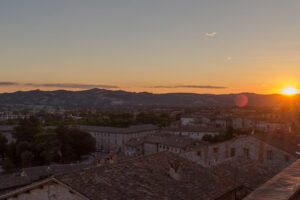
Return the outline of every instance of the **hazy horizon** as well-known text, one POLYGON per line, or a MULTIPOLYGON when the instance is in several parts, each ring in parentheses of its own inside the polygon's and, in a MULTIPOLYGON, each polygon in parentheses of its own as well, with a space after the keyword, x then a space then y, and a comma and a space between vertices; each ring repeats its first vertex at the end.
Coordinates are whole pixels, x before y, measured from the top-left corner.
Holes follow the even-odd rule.
MULTIPOLYGON (((64 88, 48 89, 40 88, 36 88, 34 89, 17 90, 13 91, 3 92, 0 91, 0 94, 8 93, 25 92, 35 91, 50 92, 61 91, 76 92, 87 91, 97 89, 101 90, 114 91, 133 92, 138 93, 142 93, 161 94, 175 94, 173 93, 182 94, 197 94, 202 95, 200 94, 207 95, 229 95, 248 94, 267 95, 279 95, 286 96, 279 92, 277 93, 261 93, 251 92, 243 91, 245 92, 227 93, 213 93, 187 92, 157 92, 139 91, 133 91, 121 89, 113 89, 101 88, 73 89, 64 88)), ((300 96, 300 94, 297 94, 297 96, 300 96)))

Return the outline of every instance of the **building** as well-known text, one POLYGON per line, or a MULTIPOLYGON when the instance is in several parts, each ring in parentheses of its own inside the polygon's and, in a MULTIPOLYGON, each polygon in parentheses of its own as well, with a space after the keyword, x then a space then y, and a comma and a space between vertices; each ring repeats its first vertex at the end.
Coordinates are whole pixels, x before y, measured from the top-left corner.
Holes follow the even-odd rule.
POLYGON ((180 118, 180 122, 182 126, 205 126, 211 122, 211 120, 207 117, 200 115, 185 115, 180 118))
POLYGON ((98 126, 86 126, 83 125, 75 127, 83 131, 90 133, 96 140, 96 147, 98 151, 104 151, 109 152, 111 151, 124 152, 125 143, 129 141, 132 138, 142 137, 151 134, 158 132, 158 127, 153 125, 141 125, 131 126, 127 128, 104 127, 98 126))
POLYGON ((209 135, 214 136, 221 134, 223 132, 219 129, 214 127, 206 127, 188 126, 183 126, 181 127, 169 127, 162 130, 165 132, 171 134, 178 135, 187 136, 194 139, 202 140, 202 139, 205 135, 209 135))
POLYGON ((0 177, 0 194, 6 193, 13 190, 32 184, 32 183, 49 177, 55 174, 69 173, 77 170, 85 168, 89 166, 88 164, 58 164, 60 165, 40 166, 28 168, 25 168, 19 171, 13 173, 7 174, 1 174, 0 177))
POLYGON ((170 152, 162 152, 148 156, 135 158, 124 162, 109 164, 98 167, 94 167, 75 172, 55 176, 8 193, 0 197, 0 199, 16 200, 25 199, 48 200, 48 199, 65 200, 87 200, 112 199, 116 200, 127 199, 136 199, 159 200, 170 199, 181 200, 190 199, 213 200, 217 199, 222 200, 231 200, 237 197, 242 198, 274 176, 274 173, 259 163, 249 160, 234 159, 209 168, 205 168, 195 163, 170 152))
POLYGON ((158 133, 160 134, 155 134, 146 136, 141 138, 133 138, 126 143, 126 149, 125 154, 129 156, 146 155, 148 155, 163 151, 167 151, 175 153, 181 153, 193 147, 205 144, 207 143, 201 141, 184 136, 168 134, 169 133, 158 133))
POLYGON ((255 120, 247 118, 237 117, 239 118, 233 118, 232 120, 233 129, 255 129, 255 124, 256 126, 255 120))
POLYGON ((215 165, 228 159, 235 157, 242 157, 248 159, 254 160, 275 169, 280 170, 288 166, 295 161, 298 157, 297 153, 296 153, 298 149, 297 145, 291 145, 290 143, 286 143, 282 140, 275 137, 266 137, 265 135, 255 136, 241 136, 228 141, 206 145, 199 147, 195 148, 192 150, 181 154, 183 157, 194 161, 203 166, 215 165))

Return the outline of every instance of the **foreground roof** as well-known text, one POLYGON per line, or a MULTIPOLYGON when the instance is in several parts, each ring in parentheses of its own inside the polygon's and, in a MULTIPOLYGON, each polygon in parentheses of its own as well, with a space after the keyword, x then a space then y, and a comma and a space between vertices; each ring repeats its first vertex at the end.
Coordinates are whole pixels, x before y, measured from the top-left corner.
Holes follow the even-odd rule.
POLYGON ((262 186, 253 192, 247 197, 246 196, 245 200, 293 200, 300 199, 300 160, 298 160, 290 166, 277 175, 262 186))
POLYGON ((23 186, 28 185, 34 182, 51 176, 55 174, 62 174, 71 172, 85 168, 89 166, 90 165, 84 164, 59 164, 61 165, 40 166, 28 168, 26 168, 20 171, 13 173, 0 175, 0 193, 4 193, 23 186))
POLYGON ((255 189, 274 175, 274 171, 270 171, 259 164, 255 162, 248 160, 235 159, 210 168, 205 168, 195 163, 170 152, 162 152, 148 156, 137 158, 120 163, 87 169, 80 171, 55 177, 56 179, 74 189, 74 190, 92 200, 96 200, 100 197, 103 199, 169 199, 197 199, 208 200, 215 199, 232 190, 242 185, 248 188, 255 189), (179 163, 179 169, 180 179, 175 179, 170 176, 169 172, 171 163, 179 163))

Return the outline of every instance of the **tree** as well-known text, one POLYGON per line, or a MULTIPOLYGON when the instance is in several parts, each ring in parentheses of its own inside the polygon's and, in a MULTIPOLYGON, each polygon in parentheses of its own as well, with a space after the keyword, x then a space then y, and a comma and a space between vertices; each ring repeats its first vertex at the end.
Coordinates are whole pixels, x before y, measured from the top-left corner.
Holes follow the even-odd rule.
POLYGON ((34 156, 32 152, 28 151, 26 151, 22 153, 21 156, 22 167, 30 167, 34 156))
POLYGON ((3 169, 7 172, 9 172, 15 168, 15 166, 13 162, 12 162, 10 158, 6 158, 3 163, 3 169))
POLYGON ((70 161, 78 160, 82 157, 81 156, 89 154, 93 152, 95 152, 96 147, 96 140, 90 134, 74 128, 69 128, 65 126, 61 126, 56 130, 58 141, 59 139, 61 150, 61 154, 63 162, 70 161))
POLYGON ((34 139, 33 146, 33 151, 35 155, 35 160, 37 160, 39 164, 48 164, 52 162, 57 160, 58 162, 58 153, 60 150, 60 146, 59 141, 55 133, 50 132, 48 133, 44 133, 36 135, 34 139))
POLYGON ((0 154, 2 157, 3 159, 5 156, 5 154, 6 146, 8 142, 7 138, 0 133, 0 154))
POLYGON ((34 136, 42 132, 43 132, 42 124, 41 123, 39 119, 35 117, 29 117, 31 118, 21 120, 19 124, 15 129, 14 137, 18 140, 16 141, 32 141, 34 138, 34 136))

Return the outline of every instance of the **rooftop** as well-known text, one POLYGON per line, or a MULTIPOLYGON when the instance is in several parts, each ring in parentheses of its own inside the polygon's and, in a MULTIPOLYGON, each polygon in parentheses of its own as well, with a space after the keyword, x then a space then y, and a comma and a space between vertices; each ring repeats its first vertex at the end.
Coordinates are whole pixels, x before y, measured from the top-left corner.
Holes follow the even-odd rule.
POLYGON ((108 127, 96 126, 89 126, 83 125, 75 126, 78 128, 85 131, 90 132, 98 132, 113 133, 117 134, 121 133, 123 134, 136 133, 140 132, 147 131, 157 130, 158 128, 157 126, 149 124, 144 124, 146 125, 137 125, 131 126, 127 128, 108 127))
POLYGON ((85 164, 63 164, 61 165, 40 166, 36 167, 26 168, 17 172, 8 174, 4 174, 0 175, 0 193, 6 192, 32 183, 39 180, 50 176, 54 174, 66 173, 75 171, 89 166, 85 164))
POLYGON ((300 198, 300 196, 295 197, 297 196, 295 195, 299 195, 300 189, 300 160, 298 160, 290 166, 285 169, 263 185, 250 194, 249 196, 244 199, 247 200, 295 200, 300 198))
POLYGON ((300 137, 289 134, 285 134, 267 133, 262 133, 258 134, 254 134, 253 136, 258 139, 277 148, 282 150, 295 156, 299 157, 299 155, 295 152, 299 152, 300 150, 299 143, 300 145, 300 137))
POLYGON ((175 154, 167 152, 163 152, 152 155, 133 159, 125 162, 91 168, 76 172, 54 177, 69 186, 89 199, 94 200, 101 198, 106 199, 175 199, 197 199, 208 200, 215 199, 241 185, 254 189, 272 177, 275 174, 258 163, 248 160, 242 160, 238 159, 233 161, 223 163, 214 167, 208 168, 204 168, 193 162, 185 159, 175 154), (178 162, 180 167, 178 171, 181 177, 178 181, 173 178, 169 175, 170 165, 178 162))

